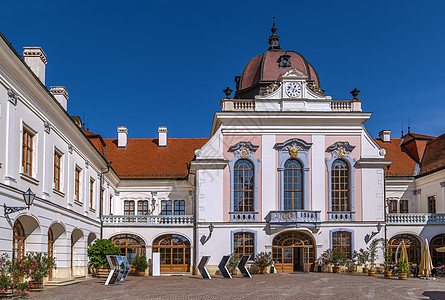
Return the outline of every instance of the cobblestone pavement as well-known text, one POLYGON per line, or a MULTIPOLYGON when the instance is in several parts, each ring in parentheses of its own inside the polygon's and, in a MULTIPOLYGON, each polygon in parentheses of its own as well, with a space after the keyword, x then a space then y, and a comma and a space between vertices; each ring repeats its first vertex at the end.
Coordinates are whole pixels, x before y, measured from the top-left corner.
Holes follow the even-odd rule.
POLYGON ((290 274, 276 274, 254 275, 252 279, 246 279, 236 275, 233 279, 225 279, 216 276, 210 280, 204 280, 194 276, 128 277, 126 282, 112 286, 104 286, 104 280, 95 278, 82 279, 81 283, 60 287, 45 287, 44 292, 31 292, 30 299, 68 299, 72 300, 99 299, 216 299, 220 300, 229 299, 365 299, 445 299, 445 277, 437 280, 424 280, 417 278, 410 278, 406 280, 390 279, 385 279, 380 275, 372 277, 361 274, 303 273, 292 273, 290 274))

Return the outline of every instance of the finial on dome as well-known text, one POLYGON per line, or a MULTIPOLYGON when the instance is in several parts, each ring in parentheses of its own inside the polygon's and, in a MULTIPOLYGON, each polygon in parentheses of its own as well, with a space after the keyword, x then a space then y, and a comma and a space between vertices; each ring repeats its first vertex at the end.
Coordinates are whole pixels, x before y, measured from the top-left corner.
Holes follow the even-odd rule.
POLYGON ((276 34, 277 28, 275 24, 275 15, 273 18, 273 25, 271 29, 272 34, 269 38, 269 46, 268 50, 273 51, 281 51, 282 49, 280 45, 278 43, 280 37, 276 34))

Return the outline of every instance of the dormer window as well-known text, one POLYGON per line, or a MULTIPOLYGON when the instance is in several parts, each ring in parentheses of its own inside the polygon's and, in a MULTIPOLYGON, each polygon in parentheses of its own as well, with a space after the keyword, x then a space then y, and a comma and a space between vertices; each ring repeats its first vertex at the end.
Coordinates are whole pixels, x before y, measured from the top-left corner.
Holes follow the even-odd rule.
POLYGON ((279 64, 279 68, 291 68, 291 63, 290 58, 291 56, 286 53, 279 57, 279 58, 277 62, 279 64))

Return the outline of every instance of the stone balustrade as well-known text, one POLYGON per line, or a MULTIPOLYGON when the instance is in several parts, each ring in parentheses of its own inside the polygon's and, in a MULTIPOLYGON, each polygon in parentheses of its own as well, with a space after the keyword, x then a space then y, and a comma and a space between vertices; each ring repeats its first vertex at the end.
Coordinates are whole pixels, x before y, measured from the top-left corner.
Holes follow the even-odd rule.
POLYGON ((328 212, 328 221, 338 221, 343 222, 354 221, 355 217, 355 212, 328 212))
POLYGON ((103 225, 106 226, 193 226, 193 215, 124 215, 104 215, 102 217, 103 225))
POLYGON ((255 101, 251 99, 222 99, 221 101, 221 105, 222 111, 254 111, 255 109, 255 101))
POLYGON ((445 225, 445 213, 438 213, 434 214, 424 213, 391 213, 387 215, 387 224, 390 225, 431 225, 445 225))
POLYGON ((258 216, 258 212, 230 212, 230 221, 233 222, 256 222, 258 221, 257 214, 258 216))
POLYGON ((332 100, 330 105, 333 112, 360 112, 362 111, 361 106, 361 100, 332 100))
POLYGON ((279 211, 270 211, 266 217, 266 221, 270 224, 271 227, 286 227, 290 226, 307 227, 318 227, 321 223, 321 216, 320 218, 321 211, 303 210, 281 210, 279 211))

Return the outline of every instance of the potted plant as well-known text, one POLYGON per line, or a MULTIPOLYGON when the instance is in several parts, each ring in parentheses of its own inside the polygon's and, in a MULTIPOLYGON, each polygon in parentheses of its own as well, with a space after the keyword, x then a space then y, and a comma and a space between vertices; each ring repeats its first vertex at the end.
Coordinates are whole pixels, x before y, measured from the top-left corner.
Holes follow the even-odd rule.
POLYGON ((388 240, 387 240, 383 238, 381 240, 381 248, 383 252, 384 256, 384 277, 387 278, 391 278, 392 274, 392 272, 390 269, 390 268, 393 263, 391 256, 391 250, 389 246, 388 240))
POLYGON ((375 274, 375 262, 377 258, 377 254, 379 241, 378 239, 373 239, 367 249, 369 256, 370 270, 369 268, 368 275, 370 276, 374 276, 375 274))
POLYGON ((43 279, 49 275, 49 271, 53 267, 55 263, 53 258, 48 257, 46 253, 33 252, 29 252, 25 257, 28 262, 29 271, 27 269, 27 276, 30 280, 30 285, 31 283, 33 289, 43 289, 43 279))
POLYGON ((147 269, 148 265, 147 260, 145 255, 141 255, 143 256, 138 256, 133 260, 132 264, 136 271, 139 277, 140 276, 145 276, 145 270, 147 269))
POLYGON ((356 249, 353 253, 353 257, 355 257, 359 265, 363 266, 363 273, 368 273, 367 263, 369 259, 369 252, 366 250, 362 248, 357 251, 356 249))
POLYGON ((397 269, 398 277, 400 280, 404 280, 407 278, 407 274, 410 272, 408 262, 405 260, 407 259, 399 259, 398 263, 397 264, 397 269))
POLYGON ((116 247, 110 240, 104 239, 97 239, 94 243, 90 245, 87 252, 89 259, 89 264, 96 269, 96 273, 94 275, 98 277, 106 277, 110 271, 108 261, 106 255, 120 255, 121 253, 120 249, 116 247))
POLYGON ((254 259, 254 264, 258 267, 259 271, 260 274, 264 274, 265 270, 272 265, 272 257, 270 252, 261 252, 257 254, 254 259))
POLYGON ((336 249, 329 249, 325 250, 321 256, 321 261, 322 259, 323 264, 327 265, 328 264, 332 264, 333 266, 333 272, 335 273, 339 273, 340 271, 340 266, 344 265, 347 259, 346 253, 341 250, 343 249, 339 248, 334 248, 336 249))
POLYGON ((236 253, 233 253, 230 258, 228 263, 227 266, 228 271, 233 275, 236 275, 237 273, 237 266, 240 259, 240 255, 236 253))

